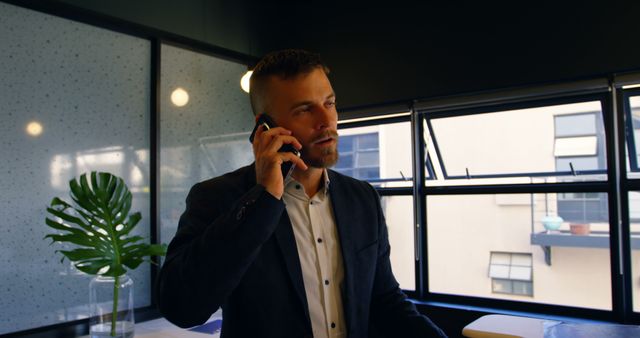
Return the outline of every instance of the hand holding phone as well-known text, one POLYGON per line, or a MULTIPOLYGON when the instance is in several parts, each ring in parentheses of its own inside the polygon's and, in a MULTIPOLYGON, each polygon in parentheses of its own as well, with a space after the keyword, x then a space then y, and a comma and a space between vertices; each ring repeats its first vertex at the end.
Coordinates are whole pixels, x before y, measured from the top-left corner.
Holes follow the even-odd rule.
POLYGON ((257 119, 256 124, 249 139, 253 146, 256 163, 256 173, 257 183, 262 184, 275 198, 281 198, 284 190, 284 180, 292 173, 296 166, 306 170, 307 166, 300 158, 300 152, 297 150, 302 147, 298 140, 291 136, 291 132, 283 128, 277 127, 272 119, 267 114, 260 114, 257 119))

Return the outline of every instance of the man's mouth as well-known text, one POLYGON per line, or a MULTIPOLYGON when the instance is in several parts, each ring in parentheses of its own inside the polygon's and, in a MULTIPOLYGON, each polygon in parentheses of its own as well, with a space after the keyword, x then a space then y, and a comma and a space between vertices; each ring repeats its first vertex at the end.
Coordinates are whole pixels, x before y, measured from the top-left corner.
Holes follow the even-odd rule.
POLYGON ((338 136, 336 132, 327 132, 322 135, 321 135, 312 142, 313 145, 324 146, 331 145, 336 142, 338 136))
POLYGON ((314 144, 323 145, 331 143, 333 140, 334 142, 334 138, 330 136, 326 137, 324 137, 315 141, 314 144))

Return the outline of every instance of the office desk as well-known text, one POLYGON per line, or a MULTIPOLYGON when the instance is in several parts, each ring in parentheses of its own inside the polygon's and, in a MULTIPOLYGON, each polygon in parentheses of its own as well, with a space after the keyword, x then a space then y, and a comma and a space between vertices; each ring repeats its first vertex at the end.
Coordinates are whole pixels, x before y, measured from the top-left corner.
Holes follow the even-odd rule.
MULTIPOLYGON (((211 318, 203 325, 189 329, 182 329, 172 324, 163 318, 152 320, 135 324, 135 337, 138 338, 220 338, 220 318, 211 318)), ((87 335, 79 338, 91 338, 87 335)))
POLYGON ((630 325, 606 324, 576 323, 569 323, 558 321, 533 318, 504 315, 485 315, 466 326, 461 333, 468 338, 583 338, 591 337, 624 338, 640 337, 640 326, 630 325))

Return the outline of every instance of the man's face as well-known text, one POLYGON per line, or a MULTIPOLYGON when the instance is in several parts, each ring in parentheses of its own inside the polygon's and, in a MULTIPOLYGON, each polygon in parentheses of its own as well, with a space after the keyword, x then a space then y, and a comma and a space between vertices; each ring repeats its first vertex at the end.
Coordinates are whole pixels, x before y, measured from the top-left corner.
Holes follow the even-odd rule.
POLYGON ((320 67, 307 74, 301 74, 294 78, 284 80, 274 76, 268 81, 267 100, 268 112, 274 120, 277 125, 292 131, 292 135, 302 144, 301 155, 302 160, 309 166, 319 168, 325 168, 333 166, 337 161, 338 157, 337 146, 338 137, 337 130, 337 113, 335 105, 335 95, 326 74, 320 67))

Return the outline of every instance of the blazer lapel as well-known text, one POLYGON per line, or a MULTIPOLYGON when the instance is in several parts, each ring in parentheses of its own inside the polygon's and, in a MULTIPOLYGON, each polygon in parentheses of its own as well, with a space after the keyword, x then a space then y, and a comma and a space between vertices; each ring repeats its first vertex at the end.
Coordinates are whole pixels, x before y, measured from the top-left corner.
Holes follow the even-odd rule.
MULTIPOLYGON (((281 217, 279 224, 274 231, 274 235, 282 253, 285 264, 296 293, 302 304, 308 323, 310 329, 311 323, 302 274, 301 266, 300 262, 293 230, 288 214, 285 210, 281 217)), ((255 162, 250 165, 245 181, 247 184, 247 190, 256 185, 255 162)))
POLYGON ((349 192, 341 188, 345 187, 339 183, 336 176, 329 169, 330 185, 329 192, 331 199, 337 230, 340 240, 340 244, 343 258, 344 276, 344 281, 342 291, 342 296, 345 318, 347 325, 349 336, 351 336, 354 328, 351 316, 355 313, 354 284, 354 275, 355 255, 354 240, 350 225, 353 221, 350 216, 351 214, 349 208, 354 205, 348 201, 349 192))
POLYGON ((281 217, 280 222, 274 233, 282 253, 290 277, 296 293, 301 301, 310 328, 311 325, 309 312, 300 262, 292 226, 286 210, 281 217))

